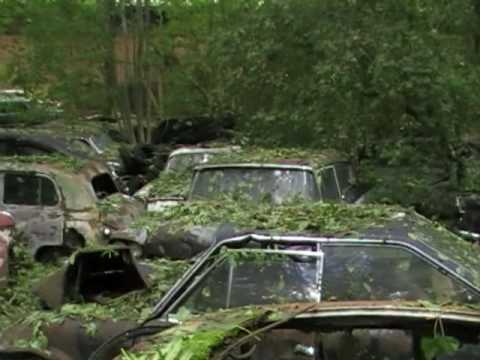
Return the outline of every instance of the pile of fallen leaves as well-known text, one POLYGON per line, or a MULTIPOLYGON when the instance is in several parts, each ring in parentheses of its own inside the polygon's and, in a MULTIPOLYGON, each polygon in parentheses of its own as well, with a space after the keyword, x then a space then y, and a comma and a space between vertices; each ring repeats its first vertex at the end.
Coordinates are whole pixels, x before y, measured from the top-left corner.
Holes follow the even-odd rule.
POLYGON ((221 153, 214 156, 209 160, 209 164, 221 164, 244 163, 269 163, 302 164, 311 166, 318 170, 321 167, 333 162, 347 159, 346 155, 342 154, 335 150, 331 149, 315 150, 308 150, 301 148, 283 148, 245 147, 240 150, 227 153, 221 153))

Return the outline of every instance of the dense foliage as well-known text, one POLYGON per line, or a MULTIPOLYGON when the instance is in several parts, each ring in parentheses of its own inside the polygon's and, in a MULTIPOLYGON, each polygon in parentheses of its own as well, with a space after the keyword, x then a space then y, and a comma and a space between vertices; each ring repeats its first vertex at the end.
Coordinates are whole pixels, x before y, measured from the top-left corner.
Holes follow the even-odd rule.
POLYGON ((382 140, 376 149, 391 161, 413 156, 422 149, 441 157, 455 156, 455 147, 466 131, 470 131, 478 112, 475 90, 478 85, 478 14, 475 0, 457 3, 429 0, 407 1, 314 1, 306 0, 232 2, 207 0, 188 1, 136 2, 151 7, 151 27, 139 29, 134 22, 136 3, 127 1, 45 1, 32 2, 10 1, 0 3, 5 10, 5 23, 17 21, 19 6, 27 20, 19 31, 28 41, 27 49, 16 58, 14 69, 17 83, 33 89, 44 89, 62 99, 72 109, 101 109, 120 88, 109 86, 119 83, 129 86, 146 79, 156 86, 155 95, 163 110, 156 115, 211 114, 228 111, 238 114, 242 133, 255 141, 310 146, 331 145, 354 154, 372 150, 372 145, 382 140), (126 79, 122 69, 129 44, 126 38, 146 37, 145 50, 140 66, 148 75, 134 72, 126 79), (108 77, 112 60, 117 69, 115 82, 108 77), (159 70, 149 74, 149 65, 159 70), (432 141, 417 141, 426 137, 432 141))

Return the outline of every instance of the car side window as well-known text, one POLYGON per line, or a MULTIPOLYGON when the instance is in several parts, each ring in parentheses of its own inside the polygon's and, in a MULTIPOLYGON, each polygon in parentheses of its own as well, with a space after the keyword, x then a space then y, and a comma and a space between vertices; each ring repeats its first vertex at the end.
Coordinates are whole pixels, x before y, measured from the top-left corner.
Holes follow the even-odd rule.
POLYGON ((462 303, 478 302, 478 297, 464 285, 443 273, 423 259, 414 254, 402 249, 392 247, 356 246, 326 246, 322 248, 325 254, 325 258, 323 278, 323 300, 334 299, 341 301, 362 300, 426 300, 441 303, 450 301, 462 303))
POLYGON ((55 206, 58 202, 58 198, 55 186, 48 178, 27 174, 10 174, 6 173, 4 177, 4 203, 7 204, 23 205, 38 206, 55 206))
POLYGON ((333 167, 328 167, 321 170, 320 173, 321 191, 322 199, 325 201, 338 201, 340 198, 340 196, 337 185, 334 169, 333 167))

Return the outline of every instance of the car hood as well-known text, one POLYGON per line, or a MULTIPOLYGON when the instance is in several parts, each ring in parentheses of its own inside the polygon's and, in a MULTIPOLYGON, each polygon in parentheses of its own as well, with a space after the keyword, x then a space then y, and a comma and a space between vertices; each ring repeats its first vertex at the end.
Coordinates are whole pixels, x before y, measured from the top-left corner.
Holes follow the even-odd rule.
POLYGON ((146 211, 145 204, 141 201, 130 196, 122 194, 114 194, 98 202, 98 208, 100 209, 101 217, 103 224, 117 230, 121 230, 127 228, 131 223, 137 219, 146 211))
POLYGON ((359 302, 329 302, 308 304, 304 303, 244 307, 219 311, 197 315, 182 314, 183 320, 170 318, 169 321, 177 324, 164 331, 156 334, 137 343, 128 353, 136 355, 143 355, 168 354, 176 351, 178 358, 188 357, 197 358, 209 358, 213 350, 218 348, 222 343, 224 339, 251 332, 267 326, 276 327, 291 321, 302 321, 318 326, 327 325, 331 328, 336 326, 340 328, 360 326, 379 327, 383 325, 410 326, 416 322, 435 322, 441 321, 445 323, 454 322, 476 327, 480 326, 480 310, 461 306, 439 306, 425 302, 396 302, 388 301, 382 302, 363 301, 359 302))

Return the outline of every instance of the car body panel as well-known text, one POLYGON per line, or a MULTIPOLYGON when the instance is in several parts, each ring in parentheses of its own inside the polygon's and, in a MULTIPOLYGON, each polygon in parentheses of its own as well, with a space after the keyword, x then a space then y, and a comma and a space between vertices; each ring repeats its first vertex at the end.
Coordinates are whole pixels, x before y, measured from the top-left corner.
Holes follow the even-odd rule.
POLYGON ((68 158, 54 157, 37 157, 20 159, 7 157, 2 159, 2 165, 0 169, 0 199, 5 199, 4 187, 6 174, 23 177, 33 176, 37 178, 46 179, 55 187, 57 202, 54 206, 47 206, 42 203, 35 205, 25 205, 18 203, 6 203, 0 200, 0 209, 6 210, 12 213, 18 221, 18 227, 28 235, 33 253, 37 254, 41 248, 64 245, 64 235, 71 229, 82 236, 85 241, 93 241, 101 239, 101 235, 98 230, 100 219, 100 214, 97 208, 97 199, 93 183, 94 179, 99 176, 110 177, 109 172, 103 163, 92 161, 73 161, 68 158))

